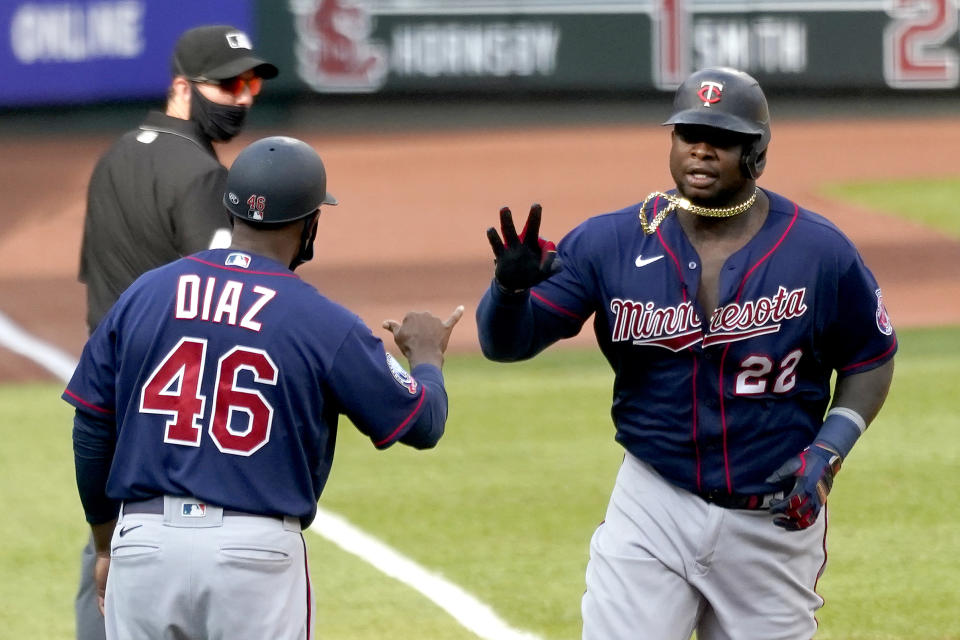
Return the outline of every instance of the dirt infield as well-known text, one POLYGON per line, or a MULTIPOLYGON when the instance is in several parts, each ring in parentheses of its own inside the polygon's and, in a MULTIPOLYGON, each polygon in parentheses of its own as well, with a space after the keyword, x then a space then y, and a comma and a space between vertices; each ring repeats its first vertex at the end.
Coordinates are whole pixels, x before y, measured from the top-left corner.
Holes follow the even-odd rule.
MULTIPOLYGON (((220 154, 227 165, 252 138, 277 133, 296 135, 314 144, 327 163, 330 189, 343 204, 324 213, 317 243, 318 260, 302 268, 303 277, 377 327, 384 318, 399 318, 407 309, 427 309, 441 316, 463 303, 468 310, 451 343, 452 351, 477 349, 473 311, 493 272, 484 230, 496 222, 497 208, 507 203, 523 215, 533 200, 544 204, 543 236, 557 239, 588 215, 613 210, 642 199, 648 192, 671 186, 667 167, 668 131, 656 125, 581 125, 518 131, 507 128, 406 133, 324 133, 286 130, 262 131, 230 143, 220 154)), ((817 193, 824 182, 864 179, 944 176, 956 173, 955 149, 960 148, 960 128, 951 119, 937 117, 777 122, 766 173, 759 183, 831 218, 857 243, 882 286, 895 327, 960 323, 960 243, 891 217, 826 200, 817 193)), ((120 131, 113 134, 39 139, 6 135, 0 142, 0 168, 6 205, 0 209, 0 301, 0 310, 28 331, 77 356, 85 340, 83 287, 76 280, 86 183, 96 158, 120 131)), ((51 373, 0 347, 0 381, 52 379, 51 373)), ((592 343, 589 328, 571 343, 592 343)))

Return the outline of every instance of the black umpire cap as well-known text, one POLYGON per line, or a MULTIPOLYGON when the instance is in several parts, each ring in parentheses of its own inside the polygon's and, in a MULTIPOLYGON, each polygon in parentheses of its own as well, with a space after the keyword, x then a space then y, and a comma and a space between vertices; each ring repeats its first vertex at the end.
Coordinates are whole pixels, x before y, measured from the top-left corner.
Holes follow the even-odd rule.
POLYGON ((261 78, 270 79, 278 75, 277 67, 255 55, 250 38, 243 30, 227 25, 210 25, 192 28, 181 35, 176 44, 172 60, 172 74, 185 76, 195 81, 222 80, 240 75, 251 69, 261 78))

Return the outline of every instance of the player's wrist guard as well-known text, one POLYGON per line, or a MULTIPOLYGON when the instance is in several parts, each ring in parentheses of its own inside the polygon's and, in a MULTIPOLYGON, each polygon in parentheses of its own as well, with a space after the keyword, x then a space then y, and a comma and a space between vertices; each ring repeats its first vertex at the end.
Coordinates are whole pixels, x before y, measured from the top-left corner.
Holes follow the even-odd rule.
POLYGON ((854 444, 866 429, 867 425, 862 416, 854 410, 842 407, 835 407, 829 411, 825 420, 813 443, 823 446, 834 451, 844 459, 848 456, 854 444))

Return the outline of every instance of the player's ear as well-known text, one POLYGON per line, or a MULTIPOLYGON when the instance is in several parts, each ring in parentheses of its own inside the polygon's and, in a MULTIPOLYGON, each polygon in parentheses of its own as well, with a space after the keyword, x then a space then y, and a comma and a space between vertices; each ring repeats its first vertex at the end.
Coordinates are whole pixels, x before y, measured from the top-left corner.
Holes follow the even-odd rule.
POLYGON ((755 163, 756 167, 756 173, 755 178, 759 178, 762 174, 764 170, 767 156, 768 149, 766 148, 757 155, 757 159, 755 163))
POLYGON ((168 93, 168 113, 172 109, 179 113, 184 113, 189 114, 190 98, 191 100, 190 82, 183 76, 175 76, 172 81, 168 93))

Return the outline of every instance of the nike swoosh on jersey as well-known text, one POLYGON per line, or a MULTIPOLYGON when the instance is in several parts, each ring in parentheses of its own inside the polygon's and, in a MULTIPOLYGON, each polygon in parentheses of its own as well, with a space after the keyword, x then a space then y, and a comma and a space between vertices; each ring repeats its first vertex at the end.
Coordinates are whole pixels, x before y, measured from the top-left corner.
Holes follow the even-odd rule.
POLYGON ((119 532, 119 536, 122 537, 124 536, 131 531, 140 527, 144 525, 135 525, 133 526, 121 528, 119 532))
POLYGON ((650 258, 644 258, 642 254, 637 256, 635 263, 638 268, 643 267, 659 260, 665 256, 663 254, 650 258))

